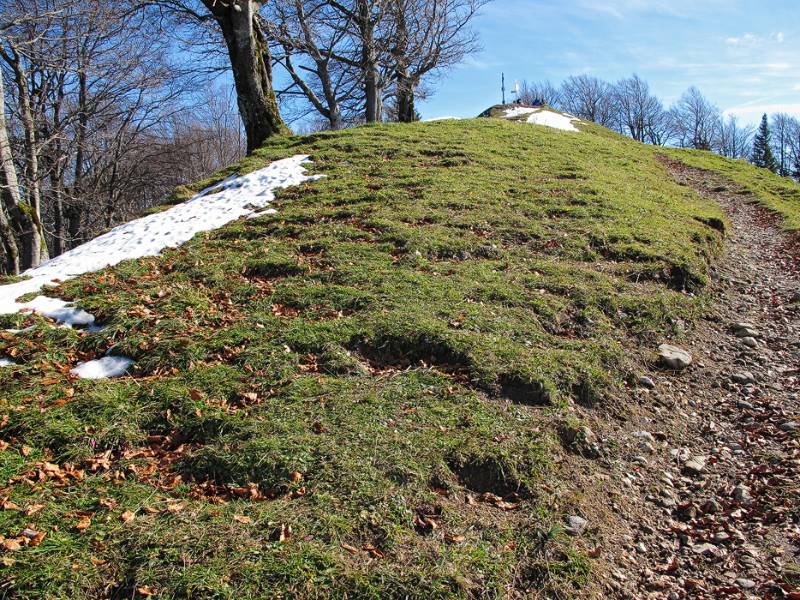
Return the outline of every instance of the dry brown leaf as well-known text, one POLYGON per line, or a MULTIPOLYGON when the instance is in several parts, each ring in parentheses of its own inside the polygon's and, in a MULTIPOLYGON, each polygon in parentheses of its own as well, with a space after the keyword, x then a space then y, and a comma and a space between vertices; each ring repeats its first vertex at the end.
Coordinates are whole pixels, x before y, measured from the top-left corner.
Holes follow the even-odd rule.
POLYGON ((283 543, 287 542, 291 539, 292 533, 292 529, 290 525, 284 524, 282 523, 280 526, 280 532, 279 536, 278 541, 283 543))
POLYGON ((167 506, 167 511, 172 514, 176 514, 179 513, 184 510, 185 506, 183 504, 177 503, 169 503, 167 506))
POLYGON ((202 399, 203 395, 201 391, 193 388, 189 390, 189 395, 192 400, 198 401, 202 399))
POLYGON ((98 500, 98 504, 102 507, 110 510, 115 508, 119 504, 115 499, 111 498, 106 498, 102 497, 98 500))
POLYGON ((90 516, 83 516, 73 528, 79 531, 83 532, 87 530, 90 526, 92 521, 90 516))
POLYGON ((150 586, 141 586, 136 589, 137 593, 147 597, 153 596, 156 594, 155 593, 150 586))
POLYGON ((5 499, 0 505, 1 508, 2 506, 2 510, 19 510, 20 508, 17 504, 9 500, 5 499))
POLYGON ((25 516, 30 516, 38 512, 44 508, 44 504, 30 504, 24 511, 25 516))
POLYGON ((376 558, 382 558, 386 555, 383 552, 370 543, 363 544, 363 549, 369 553, 372 556, 376 558))
POLYGON ((20 550, 21 544, 17 540, 13 539, 7 539, 2 542, 3 549, 9 552, 20 550))
POLYGON ((445 540, 450 543, 457 544, 463 543, 466 539, 466 537, 462 535, 447 534, 445 536, 445 540))
POLYGON ((123 512, 120 517, 120 520, 124 523, 130 522, 130 521, 134 520, 135 516, 135 512, 131 511, 128 510, 123 512))
POLYGON ((24 445, 20 448, 20 452, 23 457, 27 457, 31 454, 31 450, 28 446, 24 445))
POLYGON ((359 550, 355 547, 351 545, 344 543, 340 543, 341 547, 346 550, 352 554, 358 554, 359 550))
POLYGON ((108 561, 94 557, 90 557, 90 562, 95 566, 101 566, 108 563, 106 562, 108 561))
POLYGON ((303 480, 303 474, 297 471, 295 471, 290 474, 290 480, 295 483, 297 483, 303 480))
POLYGON ((233 519, 238 522, 244 524, 248 524, 252 523, 252 519, 250 517, 246 516, 238 515, 234 515, 233 519))

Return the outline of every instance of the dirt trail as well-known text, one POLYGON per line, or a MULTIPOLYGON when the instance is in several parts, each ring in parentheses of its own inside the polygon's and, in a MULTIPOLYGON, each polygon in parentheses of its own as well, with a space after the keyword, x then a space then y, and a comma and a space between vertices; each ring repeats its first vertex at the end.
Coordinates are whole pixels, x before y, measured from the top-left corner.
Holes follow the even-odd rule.
POLYGON ((632 393, 636 408, 614 425, 597 424, 602 441, 613 440, 617 450, 601 461, 592 487, 607 497, 605 506, 587 517, 599 519, 595 552, 606 559, 600 574, 604 596, 618 598, 800 598, 800 318, 800 267, 797 237, 781 231, 776 218, 722 178, 672 162, 665 162, 675 179, 719 203, 731 221, 725 254, 714 275, 712 286, 714 305, 699 325, 676 344, 692 353, 693 365, 677 373, 653 369, 632 393))

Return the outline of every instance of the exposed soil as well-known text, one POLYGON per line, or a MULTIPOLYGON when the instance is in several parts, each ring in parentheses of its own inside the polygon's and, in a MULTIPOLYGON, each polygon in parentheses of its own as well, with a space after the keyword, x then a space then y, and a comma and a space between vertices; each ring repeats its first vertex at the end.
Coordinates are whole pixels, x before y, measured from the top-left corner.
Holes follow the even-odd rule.
MULTIPOLYGON (((798 236, 781 231, 778 219, 723 178, 664 159, 675 180, 720 203, 730 221, 724 257, 716 267, 710 292, 713 302, 702 321, 683 338, 670 342, 691 352, 694 363, 682 371, 653 370, 647 374, 655 385, 642 381, 630 391, 634 409, 614 421, 603 420, 596 411, 576 409, 591 425, 603 453, 592 468, 575 459, 576 478, 583 486, 584 498, 577 507, 590 523, 580 542, 599 559, 600 588, 588 592, 614 598, 800 598, 800 257, 798 236), (741 331, 737 334, 736 323, 749 323, 754 331, 741 331)), ((653 351, 663 340, 653 340, 653 351)))

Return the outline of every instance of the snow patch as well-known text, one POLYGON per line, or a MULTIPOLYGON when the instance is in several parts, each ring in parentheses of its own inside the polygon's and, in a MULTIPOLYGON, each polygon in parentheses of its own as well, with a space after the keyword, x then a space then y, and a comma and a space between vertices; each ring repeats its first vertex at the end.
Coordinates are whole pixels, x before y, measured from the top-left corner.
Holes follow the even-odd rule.
POLYGON ((83 379, 101 379, 117 377, 125 374, 134 361, 130 358, 119 356, 106 356, 102 358, 81 363, 71 370, 72 373, 83 379))
POLYGON ((305 154, 275 161, 266 167, 243 176, 232 176, 200 192, 187 201, 162 212, 146 216, 120 226, 25 273, 30 278, 13 284, 0 286, 0 315, 28 309, 71 325, 93 326, 93 316, 60 300, 40 296, 28 303, 17 303, 16 298, 80 275, 115 265, 125 260, 157 255, 165 248, 179 246, 201 232, 213 230, 239 218, 268 212, 257 213, 273 202, 275 190, 318 179, 323 176, 308 176, 303 165, 310 159, 305 154))
POLYGON ((23 310, 28 310, 49 318, 69 326, 90 327, 94 326, 95 316, 79 308, 72 305, 72 303, 60 299, 43 296, 38 296, 31 301, 23 304, 23 310))
POLYGON ((546 110, 531 113, 526 122, 530 124, 542 125, 566 131, 580 132, 573 123, 580 122, 580 120, 570 115, 568 115, 546 110))
POLYGON ((528 107, 521 106, 507 109, 503 115, 503 118, 510 119, 527 116, 526 122, 529 124, 541 125, 567 131, 580 132, 575 126, 575 123, 581 123, 580 119, 567 113, 560 113, 542 108, 528 107))
POLYGON ((539 110, 538 108, 526 107, 521 106, 507 109, 502 118, 511 119, 530 114, 539 110))
POLYGON ((0 367, 6 367, 15 365, 17 363, 15 363, 9 359, 5 358, 0 358, 0 367))

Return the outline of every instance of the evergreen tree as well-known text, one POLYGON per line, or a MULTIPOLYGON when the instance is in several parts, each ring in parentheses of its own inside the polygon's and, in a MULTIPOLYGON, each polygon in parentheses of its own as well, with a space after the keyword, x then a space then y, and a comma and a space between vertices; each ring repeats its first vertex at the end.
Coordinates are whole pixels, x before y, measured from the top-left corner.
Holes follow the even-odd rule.
POLYGON ((752 161, 756 166, 769 169, 773 172, 777 172, 778 166, 771 148, 769 127, 767 115, 764 114, 753 143, 753 152, 752 161))

